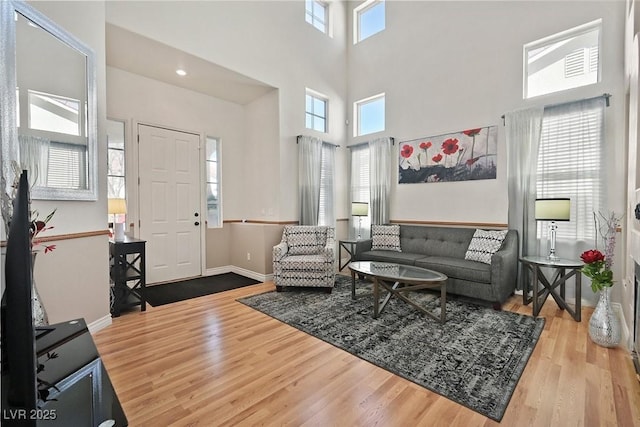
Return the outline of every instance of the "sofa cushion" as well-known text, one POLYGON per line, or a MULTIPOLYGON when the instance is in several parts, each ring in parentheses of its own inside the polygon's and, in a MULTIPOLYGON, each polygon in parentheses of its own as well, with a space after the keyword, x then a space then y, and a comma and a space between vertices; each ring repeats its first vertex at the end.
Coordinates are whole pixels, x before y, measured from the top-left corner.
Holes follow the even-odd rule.
POLYGON ((442 273, 451 278, 466 280, 474 282, 491 283, 491 266, 484 263, 456 258, 432 256, 420 258, 415 261, 415 266, 433 270, 442 273))
POLYGON ((501 247, 508 230, 486 230, 476 229, 465 255, 465 260, 477 261, 488 264, 491 264, 491 256, 498 251, 501 247))
POLYGON ((409 265, 414 265, 416 259, 424 258, 424 254, 417 254, 385 250, 373 250, 369 251, 361 252, 359 259, 371 261, 388 262, 409 265))
POLYGON ((426 256, 443 256, 464 259, 467 250, 474 233, 475 229, 471 228, 437 227, 412 225, 401 225, 400 232, 401 247, 403 252, 420 253, 426 256))
POLYGON ((293 226, 285 228, 286 240, 288 248, 288 253, 292 255, 301 255, 316 254, 322 251, 326 243, 326 227, 300 226, 293 226))
POLYGON ((400 239, 400 225, 372 225, 372 250, 387 250, 401 252, 400 239))

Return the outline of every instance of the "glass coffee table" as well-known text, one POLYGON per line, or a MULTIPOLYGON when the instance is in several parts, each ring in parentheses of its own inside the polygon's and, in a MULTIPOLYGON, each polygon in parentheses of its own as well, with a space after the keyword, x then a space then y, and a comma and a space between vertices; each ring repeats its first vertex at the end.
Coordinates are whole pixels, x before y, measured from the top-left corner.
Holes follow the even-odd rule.
POLYGON ((351 294, 353 299, 356 299, 355 288, 355 278, 357 274, 373 281, 373 288, 374 310, 373 317, 378 318, 391 298, 395 296, 427 315, 442 323, 446 322, 446 284, 447 276, 435 271, 413 266, 385 262, 367 261, 355 261, 348 265, 351 272, 352 282, 351 294), (433 289, 439 287, 441 295, 440 306, 440 317, 436 316, 409 298, 405 293, 423 289, 433 289), (380 288, 384 289, 389 292, 381 303, 380 299, 380 288))

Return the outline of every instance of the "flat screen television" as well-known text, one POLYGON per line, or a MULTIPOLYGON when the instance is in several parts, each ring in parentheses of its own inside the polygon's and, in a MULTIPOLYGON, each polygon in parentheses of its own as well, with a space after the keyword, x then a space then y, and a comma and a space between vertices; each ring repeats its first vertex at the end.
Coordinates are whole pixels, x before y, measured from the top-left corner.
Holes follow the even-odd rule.
MULTIPOLYGON (((7 415, 11 411, 23 410, 27 414, 36 409, 37 401, 37 364, 35 340, 35 329, 32 312, 32 259, 30 237, 29 190, 26 171, 23 171, 20 178, 6 245, 5 272, 5 289, 2 299, 2 330, 1 334, 3 382, 2 413, 7 415)), ((36 424, 23 419, 18 425, 36 424)))

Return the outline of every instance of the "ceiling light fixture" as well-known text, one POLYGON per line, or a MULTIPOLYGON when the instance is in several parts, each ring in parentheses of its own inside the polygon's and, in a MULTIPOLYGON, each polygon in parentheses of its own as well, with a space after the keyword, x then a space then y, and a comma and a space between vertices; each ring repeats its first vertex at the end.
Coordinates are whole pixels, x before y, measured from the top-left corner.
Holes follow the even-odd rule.
POLYGON ((186 76, 187 74, 187 72, 185 70, 181 69, 177 69, 176 72, 179 76, 186 76))

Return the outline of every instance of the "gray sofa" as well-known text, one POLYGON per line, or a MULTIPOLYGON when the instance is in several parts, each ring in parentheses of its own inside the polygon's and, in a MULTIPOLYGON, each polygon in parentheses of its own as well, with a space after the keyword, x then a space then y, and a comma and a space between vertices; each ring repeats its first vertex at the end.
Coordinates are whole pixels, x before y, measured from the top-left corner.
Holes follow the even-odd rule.
POLYGON ((492 256, 490 265, 482 262, 465 260, 465 254, 476 229, 471 228, 437 227, 409 225, 400 225, 400 242, 401 252, 389 250, 372 250, 372 239, 357 242, 354 260, 361 261, 377 261, 413 265, 437 271, 447 275, 447 293, 460 295, 490 302, 497 310, 515 290, 518 262, 518 235, 516 230, 509 230, 500 249, 492 256))

